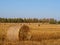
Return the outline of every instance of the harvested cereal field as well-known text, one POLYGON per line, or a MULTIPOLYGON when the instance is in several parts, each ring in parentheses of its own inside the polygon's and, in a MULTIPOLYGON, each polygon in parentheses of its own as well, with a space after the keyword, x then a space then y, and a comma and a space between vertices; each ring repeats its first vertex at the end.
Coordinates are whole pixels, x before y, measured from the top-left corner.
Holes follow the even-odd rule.
POLYGON ((60 25, 56 24, 47 24, 33 23, 0 23, 0 44, 3 45, 1 44, 8 45, 21 45, 19 44, 24 45, 60 45, 60 25), (23 25, 29 26, 24 28, 25 27, 23 25), (19 34, 19 30, 22 30, 20 32, 19 34), (22 28, 23 29, 21 29, 21 28, 22 28), (27 30, 29 31, 26 31, 27 30), (24 35, 24 36, 23 37, 23 35, 24 35), (19 38, 19 36, 20 36, 20 37, 19 38), (23 41, 23 39, 24 39, 24 40, 23 41))

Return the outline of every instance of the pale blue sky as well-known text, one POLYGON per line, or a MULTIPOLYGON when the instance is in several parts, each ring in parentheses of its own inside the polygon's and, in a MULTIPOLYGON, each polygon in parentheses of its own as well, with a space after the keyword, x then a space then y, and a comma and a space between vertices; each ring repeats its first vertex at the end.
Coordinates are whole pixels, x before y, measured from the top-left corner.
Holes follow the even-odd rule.
POLYGON ((16 17, 17 18, 21 17, 22 18, 52 18, 59 19, 60 21, 60 0, 0 0, 0 17, 11 18, 16 17))

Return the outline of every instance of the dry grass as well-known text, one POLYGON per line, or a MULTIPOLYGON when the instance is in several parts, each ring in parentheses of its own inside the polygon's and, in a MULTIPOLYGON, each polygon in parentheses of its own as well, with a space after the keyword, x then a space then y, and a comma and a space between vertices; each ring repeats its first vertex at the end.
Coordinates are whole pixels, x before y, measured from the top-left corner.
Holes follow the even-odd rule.
POLYGON ((0 43, 0 45, 60 45, 60 39, 56 40, 44 40, 40 42, 36 41, 25 41, 13 42, 6 42, 0 43))
MULTIPOLYGON (((1 40, 0 41, 0 45, 4 45, 2 44, 7 45, 60 45, 60 25, 56 24, 46 24, 32 23, 27 23, 29 24, 25 23, 0 23, 0 38, 5 36, 4 35, 6 35, 6 31, 7 31, 9 27, 13 26, 20 26, 24 24, 28 25, 30 27, 30 31, 32 36, 30 41, 26 41, 14 42, 8 42, 4 41, 3 44, 1 40), (2 35, 3 35, 3 36, 2 36, 2 35)), ((16 28, 17 28, 18 27, 16 27, 16 28)))

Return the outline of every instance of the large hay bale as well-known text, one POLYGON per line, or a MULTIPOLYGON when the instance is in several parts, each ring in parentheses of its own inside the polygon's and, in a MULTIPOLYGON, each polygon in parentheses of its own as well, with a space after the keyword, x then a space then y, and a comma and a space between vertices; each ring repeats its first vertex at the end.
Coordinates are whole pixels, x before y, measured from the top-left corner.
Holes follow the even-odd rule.
POLYGON ((19 34, 19 38, 20 36, 19 40, 27 40, 30 30, 28 26, 27 25, 23 25, 20 29, 19 34))
POLYGON ((17 26, 13 26, 9 28, 8 28, 6 37, 7 36, 6 40, 7 39, 9 41, 15 41, 19 39, 18 34, 19 36, 19 27, 17 26))
POLYGON ((14 26, 10 27, 7 31, 7 35, 5 36, 7 36, 7 40, 10 41, 14 41, 25 40, 29 37, 27 36, 30 36, 29 31, 29 27, 26 25, 22 25, 21 27, 19 26, 14 26))

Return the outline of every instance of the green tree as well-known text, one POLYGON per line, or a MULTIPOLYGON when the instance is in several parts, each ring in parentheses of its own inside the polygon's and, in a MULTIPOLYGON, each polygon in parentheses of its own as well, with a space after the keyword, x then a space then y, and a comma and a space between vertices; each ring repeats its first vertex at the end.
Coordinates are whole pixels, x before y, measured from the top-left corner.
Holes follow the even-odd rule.
POLYGON ((60 24, 60 21, 58 21, 58 24, 60 24))
POLYGON ((49 21, 50 24, 56 24, 58 22, 54 19, 52 17, 49 21))

